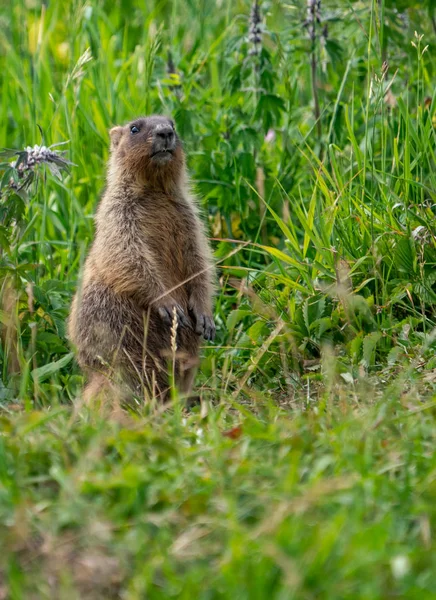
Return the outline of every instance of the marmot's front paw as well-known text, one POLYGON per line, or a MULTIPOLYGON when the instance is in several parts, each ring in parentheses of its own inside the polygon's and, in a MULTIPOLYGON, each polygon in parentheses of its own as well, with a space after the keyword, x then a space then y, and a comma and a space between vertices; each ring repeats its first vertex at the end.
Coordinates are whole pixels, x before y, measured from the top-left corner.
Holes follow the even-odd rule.
POLYGON ((159 315, 165 324, 171 326, 173 322, 174 316, 174 310, 175 312, 180 326, 184 327, 193 328, 189 320, 185 314, 182 307, 178 304, 171 301, 163 305, 159 306, 157 310, 159 315))
POLYGON ((207 340, 213 341, 215 338, 216 330, 213 317, 212 315, 206 314, 203 313, 192 306, 190 306, 189 309, 190 314, 193 319, 195 332, 199 335, 201 335, 207 340))

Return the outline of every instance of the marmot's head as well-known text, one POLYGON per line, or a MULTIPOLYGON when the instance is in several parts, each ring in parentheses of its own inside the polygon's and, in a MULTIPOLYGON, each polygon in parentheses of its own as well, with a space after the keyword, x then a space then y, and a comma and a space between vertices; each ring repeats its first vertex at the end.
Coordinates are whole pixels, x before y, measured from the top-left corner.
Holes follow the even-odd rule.
POLYGON ((178 182, 184 170, 184 156, 180 139, 178 137, 171 119, 161 116, 151 116, 139 118, 122 127, 118 126, 110 129, 111 143, 111 174, 116 176, 119 174, 131 176, 140 181, 155 186, 170 187, 178 182))

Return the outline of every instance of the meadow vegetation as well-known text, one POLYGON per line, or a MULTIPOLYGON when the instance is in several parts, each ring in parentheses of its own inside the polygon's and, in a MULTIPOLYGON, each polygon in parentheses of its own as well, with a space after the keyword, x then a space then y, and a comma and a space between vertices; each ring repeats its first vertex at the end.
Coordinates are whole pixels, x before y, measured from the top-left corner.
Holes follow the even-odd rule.
POLYGON ((0 148, 6 149, 0 157, 0 598, 247 599, 307 600, 436 598, 436 460, 434 454, 436 435, 436 103, 433 84, 436 65, 436 3, 432 0, 257 0, 114 0, 110 2, 13 0, 0 6, 0 148), (93 233, 93 213, 104 186, 110 127, 149 113, 171 114, 184 143, 193 184, 212 240, 219 273, 215 311, 218 339, 205 347, 197 384, 202 403, 188 409, 175 392, 171 406, 138 403, 133 407, 83 406, 80 396, 83 379, 64 333, 69 307, 93 233))

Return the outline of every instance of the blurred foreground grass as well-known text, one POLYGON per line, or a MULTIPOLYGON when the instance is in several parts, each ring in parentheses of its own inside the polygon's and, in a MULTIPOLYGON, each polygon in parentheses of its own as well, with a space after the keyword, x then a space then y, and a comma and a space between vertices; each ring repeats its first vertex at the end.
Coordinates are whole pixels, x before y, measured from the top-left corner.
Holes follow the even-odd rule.
POLYGON ((340 599, 436 598, 434 525, 436 516, 435 401, 417 407, 413 391, 400 397, 392 393, 370 403, 341 389, 292 413, 271 403, 248 408, 223 399, 218 407, 205 404, 187 413, 177 407, 160 415, 158 410, 134 415, 65 407, 46 411, 3 415, 0 443, 0 513, 3 550, 0 558, 2 598, 137 598, 340 599))

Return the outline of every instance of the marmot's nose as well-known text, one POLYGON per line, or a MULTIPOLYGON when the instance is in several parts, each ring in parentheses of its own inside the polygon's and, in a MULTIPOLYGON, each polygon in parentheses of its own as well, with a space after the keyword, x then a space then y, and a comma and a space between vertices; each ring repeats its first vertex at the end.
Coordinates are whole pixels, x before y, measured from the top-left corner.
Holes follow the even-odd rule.
POLYGON ((163 125, 158 128, 155 133, 156 138, 162 142, 168 148, 173 146, 175 136, 174 131, 172 127, 168 125, 168 126, 163 125))

